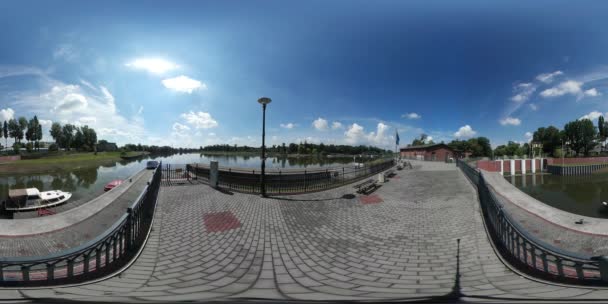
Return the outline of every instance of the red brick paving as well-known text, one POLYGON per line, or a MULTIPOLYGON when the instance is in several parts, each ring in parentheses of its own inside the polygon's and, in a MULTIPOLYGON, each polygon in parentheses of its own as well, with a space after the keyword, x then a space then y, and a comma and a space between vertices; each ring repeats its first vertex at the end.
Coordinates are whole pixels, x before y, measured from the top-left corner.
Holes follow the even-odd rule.
POLYGON ((204 223, 206 228, 208 232, 219 232, 239 228, 241 224, 237 217, 233 213, 229 211, 224 212, 208 213, 203 215, 204 223))
POLYGON ((370 195, 361 196, 359 201, 363 204, 376 204, 384 201, 383 200, 379 195, 374 194, 370 195))

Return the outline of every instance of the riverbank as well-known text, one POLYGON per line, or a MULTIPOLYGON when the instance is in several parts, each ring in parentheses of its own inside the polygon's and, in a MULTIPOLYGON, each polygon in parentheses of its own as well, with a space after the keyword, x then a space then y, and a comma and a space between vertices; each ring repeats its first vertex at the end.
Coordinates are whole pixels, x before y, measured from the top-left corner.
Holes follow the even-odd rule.
POLYGON ((53 172, 59 170, 71 170, 76 168, 89 167, 94 167, 105 164, 109 164, 121 160, 120 152, 100 152, 96 154, 92 152, 86 153, 76 153, 55 155, 47 156, 35 159, 20 160, 8 163, 0 164, 0 175, 4 174, 27 173, 42 173, 53 172))

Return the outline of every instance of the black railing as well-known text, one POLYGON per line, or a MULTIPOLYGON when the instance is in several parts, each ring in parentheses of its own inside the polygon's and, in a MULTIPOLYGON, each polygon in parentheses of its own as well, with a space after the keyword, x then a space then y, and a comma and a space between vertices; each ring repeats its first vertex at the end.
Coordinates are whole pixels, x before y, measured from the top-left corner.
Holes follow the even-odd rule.
POLYGON ((603 258, 586 256, 564 250, 551 245, 531 235, 505 211, 500 201, 486 183, 481 172, 462 161, 457 160, 457 165, 467 177, 477 188, 485 222, 491 236, 497 248, 512 265, 529 274, 545 279, 573 284, 594 285, 604 285, 608 283, 605 278, 608 274, 608 264, 603 258))
POLYGON ((59 285, 96 279, 110 274, 118 270, 133 259, 145 241, 151 225, 161 181, 161 171, 159 166, 143 191, 122 217, 101 235, 90 241, 78 247, 62 252, 47 256, 37 257, 28 257, 0 258, 0 286, 38 286, 59 285))
MULTIPOLYGON (((297 194, 324 190, 345 185, 365 178, 394 166, 395 163, 393 159, 367 163, 361 166, 321 168, 298 170, 280 170, 267 169, 265 174, 266 180, 266 191, 268 195, 297 194)), ((244 193, 260 193, 260 170, 250 169, 220 168, 218 176, 218 187, 244 193)), ((165 165, 163 169, 163 182, 169 184, 190 181, 209 183, 209 166, 193 164, 184 166, 165 165)))

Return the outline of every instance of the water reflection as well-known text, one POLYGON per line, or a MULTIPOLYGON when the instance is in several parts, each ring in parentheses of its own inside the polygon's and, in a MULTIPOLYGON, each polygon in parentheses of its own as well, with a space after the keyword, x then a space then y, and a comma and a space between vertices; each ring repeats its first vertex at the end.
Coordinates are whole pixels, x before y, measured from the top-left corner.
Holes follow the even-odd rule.
POLYGON ((511 183, 529 195, 547 204, 556 208, 577 214, 593 217, 608 218, 608 209, 602 205, 602 201, 608 201, 608 174, 598 174, 582 176, 566 176, 544 175, 533 175, 519 176, 507 178, 511 183))
MULTIPOLYGON (((185 154, 163 155, 150 155, 140 159, 122 160, 115 162, 105 162, 96 167, 77 168, 52 172, 48 174, 0 174, 0 201, 7 197, 9 189, 35 187, 41 191, 56 190, 68 191, 73 193, 72 200, 89 200, 103 193, 103 186, 113 180, 118 179, 126 179, 145 167, 145 163, 151 159, 174 165, 193 163, 208 163, 213 160, 219 162, 220 166, 255 168, 260 168, 261 160, 260 156, 217 155, 211 155, 187 153, 185 154)), ((342 166, 353 162, 353 157, 330 158, 316 157, 268 157, 266 163, 268 168, 305 168, 329 166, 342 166)), ((357 157, 356 162, 364 162, 372 159, 364 158, 357 157)))

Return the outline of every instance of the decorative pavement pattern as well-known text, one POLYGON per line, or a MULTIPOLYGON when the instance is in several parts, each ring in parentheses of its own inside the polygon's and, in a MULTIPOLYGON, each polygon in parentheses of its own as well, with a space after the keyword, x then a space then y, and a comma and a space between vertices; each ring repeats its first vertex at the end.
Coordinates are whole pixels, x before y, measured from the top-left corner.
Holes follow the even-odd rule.
POLYGON ((306 195, 267 198, 244 194, 220 192, 203 185, 162 187, 151 236, 142 254, 133 265, 120 275, 104 281, 72 287, 32 289, 0 289, 0 299, 64 299, 86 301, 127 302, 205 301, 214 299, 371 300, 393 299, 438 301, 443 300, 494 301, 499 302, 537 299, 570 302, 576 299, 608 299, 608 289, 564 287, 535 281, 518 275, 501 263, 488 240, 480 214, 475 190, 453 164, 433 163, 417 163, 413 170, 396 171, 399 178, 390 179, 368 197, 355 195, 352 186, 306 195))

